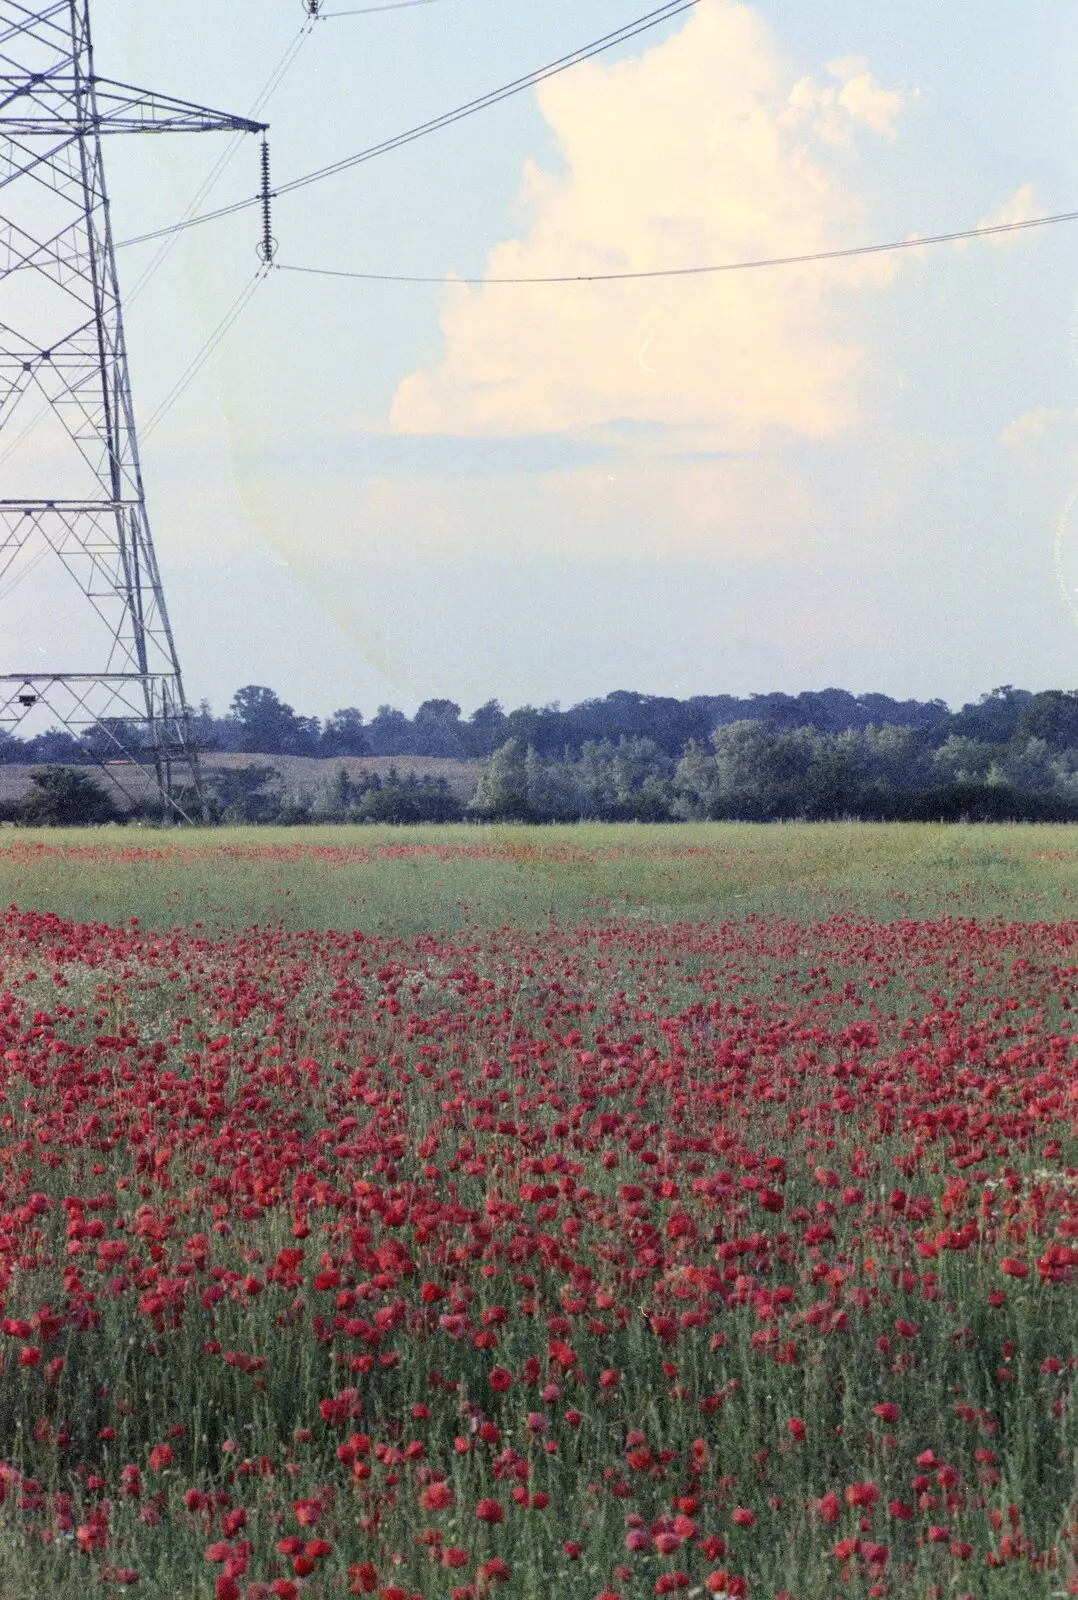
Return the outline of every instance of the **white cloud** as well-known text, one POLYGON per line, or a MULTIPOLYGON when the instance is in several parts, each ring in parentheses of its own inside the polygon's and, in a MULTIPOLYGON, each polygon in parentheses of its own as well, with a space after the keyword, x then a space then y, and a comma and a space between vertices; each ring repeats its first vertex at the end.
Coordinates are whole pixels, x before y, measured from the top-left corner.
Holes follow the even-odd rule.
MULTIPOLYGON (((984 228, 1025 221, 1039 214, 1040 206, 1031 183, 1026 183, 1018 188, 1011 196, 977 220, 975 227, 984 228)), ((1000 234, 984 242, 1007 246, 1016 242, 1014 235, 1000 234)), ((970 240, 957 240, 952 247, 960 253, 969 248, 970 240)))
MULTIPOLYGON (((538 100, 565 153, 564 175, 526 168, 522 200, 531 223, 524 237, 497 245, 486 264, 489 277, 644 270, 814 252, 848 243, 865 206, 838 170, 833 147, 861 130, 893 136, 903 96, 878 87, 860 57, 833 62, 821 90, 804 78, 792 87, 768 28, 753 10, 732 0, 715 0, 694 12, 682 30, 641 56, 612 65, 590 62, 542 86, 538 100)), ((446 287, 443 308, 444 355, 439 365, 407 376, 396 393, 390 420, 401 431, 507 434, 597 427, 618 420, 698 429, 714 447, 752 447, 771 430, 812 437, 832 436, 856 423, 862 353, 844 311, 852 290, 891 281, 894 262, 872 258, 822 265, 598 285, 446 287)))
POLYGON ((1037 215, 1038 207, 1032 184, 1026 183, 1020 187, 1006 200, 993 210, 978 220, 977 227, 983 227, 1025 221, 1037 215))
POLYGON ((864 57, 851 55, 828 63, 827 70, 832 82, 820 82, 810 77, 803 77, 791 89, 781 121, 787 126, 796 126, 807 117, 820 138, 830 144, 849 145, 859 122, 876 133, 892 139, 897 136, 897 121, 907 98, 901 90, 882 90, 873 76, 864 57))

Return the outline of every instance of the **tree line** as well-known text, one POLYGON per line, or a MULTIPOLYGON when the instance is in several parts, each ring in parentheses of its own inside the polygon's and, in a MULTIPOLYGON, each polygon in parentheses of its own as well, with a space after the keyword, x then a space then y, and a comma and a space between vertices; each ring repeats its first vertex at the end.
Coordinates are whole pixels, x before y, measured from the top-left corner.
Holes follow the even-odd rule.
POLYGON ((1033 736, 998 742, 957 734, 934 746, 918 730, 888 725, 823 734, 811 727, 781 728, 744 720, 717 728, 708 741, 692 741, 678 761, 663 754, 651 740, 630 738, 587 744, 578 757, 550 758, 512 739, 488 758, 469 812, 485 820, 554 821, 822 820, 857 817, 866 820, 1078 820, 1078 745, 1054 748, 1045 738, 1033 736))
MULTIPOLYGON (((298 713, 270 687, 248 684, 236 692, 225 715, 216 716, 204 700, 192 720, 197 743, 206 751, 330 758, 345 756, 429 756, 483 761, 511 739, 547 758, 580 757, 586 744, 646 738, 667 758, 680 759, 690 743, 706 742, 716 728, 748 720, 779 731, 809 728, 820 734, 838 734, 886 725, 912 730, 935 748, 954 735, 999 744, 1024 735, 1041 736, 1042 727, 1074 716, 1074 696, 1057 690, 1038 695, 1006 685, 953 712, 942 700, 897 700, 882 694, 855 695, 835 688, 797 694, 701 695, 682 699, 619 690, 563 709, 556 703, 537 708, 527 704, 507 712, 493 698, 463 718, 460 705, 449 699, 426 699, 412 717, 386 704, 368 721, 357 707, 342 707, 324 720, 298 713)), ((82 761, 107 752, 108 738, 77 740, 54 729, 26 740, 0 730, 0 761, 39 764, 82 761)))
MULTIPOLYGON (((232 822, 516 820, 520 821, 864 818, 868 819, 999 818, 1078 821, 1078 690, 1031 692, 1004 685, 953 712, 944 704, 826 690, 816 693, 674 698, 619 692, 562 710, 555 706, 504 711, 492 700, 465 719, 451 700, 425 701, 412 719, 386 706, 367 724, 357 708, 344 708, 324 721, 300 716, 270 689, 251 685, 237 692, 224 718, 200 707, 195 730, 202 748, 267 756, 297 754, 325 757, 439 755, 481 763, 472 800, 462 799, 442 778, 350 773, 342 766, 306 797, 290 793, 274 766, 256 760, 209 775, 213 819, 232 822)), ((102 820, 102 807, 86 785, 36 776, 30 797, 8 813, 17 821, 74 821, 79 804, 91 806, 85 820, 102 820)), ((71 767, 92 759, 93 751, 59 733, 28 741, 0 737, 0 758, 71 767)))

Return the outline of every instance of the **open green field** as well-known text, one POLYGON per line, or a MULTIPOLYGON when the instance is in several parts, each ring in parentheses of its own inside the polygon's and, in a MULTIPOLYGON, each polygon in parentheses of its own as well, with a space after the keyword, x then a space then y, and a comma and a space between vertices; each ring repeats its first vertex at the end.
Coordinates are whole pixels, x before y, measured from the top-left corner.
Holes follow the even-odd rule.
POLYGON ((151 928, 202 922, 210 929, 282 922, 288 929, 356 928, 408 936, 427 929, 536 925, 627 912, 661 920, 736 919, 758 914, 813 921, 835 914, 860 914, 883 920, 949 916, 1066 921, 1078 912, 1078 827, 850 824, 731 824, 378 828, 222 829, 169 834, 130 828, 37 832, 6 830, 0 837, 0 904, 45 910, 80 920, 121 921, 137 915, 151 928))

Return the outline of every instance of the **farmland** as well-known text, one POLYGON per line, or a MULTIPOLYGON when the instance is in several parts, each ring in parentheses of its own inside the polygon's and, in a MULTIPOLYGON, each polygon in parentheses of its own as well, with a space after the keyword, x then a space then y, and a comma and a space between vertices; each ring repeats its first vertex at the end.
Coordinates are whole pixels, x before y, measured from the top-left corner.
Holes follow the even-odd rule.
POLYGON ((280 922, 292 930, 354 927, 400 937, 477 924, 526 926, 620 913, 665 918, 742 918, 753 913, 819 921, 837 912, 882 918, 964 916, 1059 920, 1078 916, 1078 827, 836 824, 740 824, 525 826, 226 828, 170 834, 132 828, 27 833, 0 828, 0 904, 16 903, 79 920, 123 921, 134 915, 157 929, 198 922, 217 930, 280 922))
POLYGON ((372 1593, 383 1600, 566 1597, 642 1600, 644 1596, 1045 1596, 1078 1592, 1078 1314, 1078 1082, 1071 1028, 1078 961, 1078 831, 1060 828, 833 827, 349 830, 0 834, 0 925, 0 1593, 283 1600, 372 1593))

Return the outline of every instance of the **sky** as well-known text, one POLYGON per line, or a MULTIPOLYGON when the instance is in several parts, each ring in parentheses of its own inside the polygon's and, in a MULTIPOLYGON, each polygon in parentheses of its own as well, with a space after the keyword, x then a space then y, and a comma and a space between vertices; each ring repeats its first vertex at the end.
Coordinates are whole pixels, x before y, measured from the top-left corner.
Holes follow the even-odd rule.
MULTIPOLYGON (((1078 223, 836 262, 624 283, 465 286, 459 279, 675 268, 821 251, 1078 208, 1075 82, 1078 12, 1053 0, 913 0, 883 8, 842 0, 704 0, 674 21, 453 127, 277 202, 278 264, 432 277, 420 286, 269 273, 199 376, 142 442, 151 522, 189 695, 223 710, 239 684, 265 683, 306 714, 451 697, 463 706, 570 703, 621 688, 677 696, 840 687, 961 703, 1005 682, 1033 688, 1078 686, 1078 223)), ((316 23, 266 108, 275 179, 283 182, 396 133, 579 47, 647 9, 621 0, 435 0, 430 5, 316 23)), ((305 23, 300 0, 94 1, 98 72, 245 114, 305 23)), ((147 422, 257 271, 258 216, 249 212, 181 234, 135 294, 158 244, 119 251, 136 411, 147 422)), ((220 134, 110 138, 106 152, 114 231, 120 241, 177 220, 230 143, 220 134)), ((40 568, 0 616, 0 652, 23 649, 56 594, 40 568)), ((257 187, 258 141, 239 140, 206 204, 246 197, 257 187)), ((6 494, 18 493, 16 457, 1 466, 6 494)))

